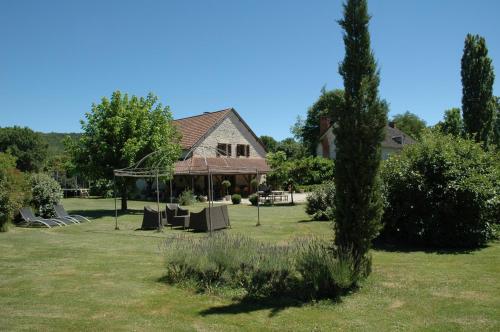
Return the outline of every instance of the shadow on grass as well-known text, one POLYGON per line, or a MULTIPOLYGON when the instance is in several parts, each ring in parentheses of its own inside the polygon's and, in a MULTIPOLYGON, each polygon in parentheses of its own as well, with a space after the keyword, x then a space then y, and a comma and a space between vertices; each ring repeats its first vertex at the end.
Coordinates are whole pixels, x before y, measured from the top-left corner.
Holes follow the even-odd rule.
POLYGON ((305 220, 300 220, 296 222, 299 223, 330 223, 333 221, 327 220, 317 220, 307 219, 303 219, 305 220))
POLYGON ((385 241, 379 239, 374 241, 373 245, 373 249, 380 251, 390 252, 409 253, 420 251, 421 252, 432 254, 454 255, 465 254, 470 254, 478 251, 488 247, 490 245, 484 245, 479 247, 473 248, 445 248, 426 246, 421 246, 413 245, 402 243, 389 243, 385 241))
POLYGON ((199 312, 201 316, 230 314, 230 315, 253 312, 263 310, 270 310, 269 317, 273 317, 282 311, 288 308, 299 308, 309 303, 291 298, 277 298, 279 299, 265 298, 261 299, 255 298, 243 298, 242 300, 223 306, 219 306, 206 309, 199 312))
MULTIPOLYGON (((115 216, 115 212, 114 210, 104 209, 98 209, 94 210, 68 210, 69 215, 80 215, 93 219, 99 219, 105 217, 113 217, 115 216)), ((118 210, 118 216, 120 217, 126 215, 142 215, 144 210, 140 210, 130 209, 125 212, 118 210)))

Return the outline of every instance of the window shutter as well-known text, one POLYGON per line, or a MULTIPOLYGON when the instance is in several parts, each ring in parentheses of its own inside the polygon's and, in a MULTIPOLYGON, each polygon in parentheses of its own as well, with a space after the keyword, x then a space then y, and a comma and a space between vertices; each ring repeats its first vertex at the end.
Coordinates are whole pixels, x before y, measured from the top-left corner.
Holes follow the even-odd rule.
POLYGON ((246 145, 246 157, 249 157, 250 155, 250 145, 246 145))
POLYGON ((231 157, 232 153, 232 148, 231 144, 227 144, 227 156, 230 157, 231 157))

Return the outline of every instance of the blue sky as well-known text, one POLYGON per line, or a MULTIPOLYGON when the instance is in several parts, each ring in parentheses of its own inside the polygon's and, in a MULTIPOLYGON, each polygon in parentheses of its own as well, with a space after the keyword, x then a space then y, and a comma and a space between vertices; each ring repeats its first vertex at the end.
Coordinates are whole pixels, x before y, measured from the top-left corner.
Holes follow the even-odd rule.
MULTIPOLYGON (((330 89, 343 87, 337 66, 344 56, 342 33, 336 21, 342 17, 341 1, 234 1, 35 1, 0 1, 0 126, 22 125, 41 131, 69 132, 81 130, 79 121, 95 102, 117 90, 143 96, 152 91, 163 103, 170 106, 176 118, 232 107, 236 108, 258 135, 266 134, 281 139, 291 135, 289 129, 298 115, 305 116, 307 109, 317 98, 323 85, 330 89)), ((390 115, 410 110, 432 125, 442 118, 444 110, 461 104, 460 63, 465 35, 469 32, 485 36, 495 68, 500 68, 500 29, 498 25, 500 1, 494 0, 370 0, 368 6, 373 17, 370 27, 373 48, 381 70, 380 95, 390 103, 390 115)), ((500 76, 495 82, 494 93, 500 95, 500 76)))

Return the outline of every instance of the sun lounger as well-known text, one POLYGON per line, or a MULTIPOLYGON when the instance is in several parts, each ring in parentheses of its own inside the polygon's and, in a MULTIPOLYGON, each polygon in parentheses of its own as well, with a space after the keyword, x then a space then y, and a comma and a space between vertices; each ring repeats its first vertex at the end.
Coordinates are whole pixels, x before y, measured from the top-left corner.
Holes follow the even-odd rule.
POLYGON ((23 220, 21 224, 22 226, 31 227, 45 227, 49 228, 54 227, 61 227, 66 224, 60 220, 54 218, 52 219, 47 219, 35 216, 32 210, 28 207, 20 208, 20 213, 23 220))
POLYGON ((67 213, 65 209, 61 204, 54 205, 54 207, 56 214, 57 218, 65 220, 70 220, 76 223, 86 222, 90 222, 91 221, 87 218, 83 216, 79 215, 71 215, 67 213))

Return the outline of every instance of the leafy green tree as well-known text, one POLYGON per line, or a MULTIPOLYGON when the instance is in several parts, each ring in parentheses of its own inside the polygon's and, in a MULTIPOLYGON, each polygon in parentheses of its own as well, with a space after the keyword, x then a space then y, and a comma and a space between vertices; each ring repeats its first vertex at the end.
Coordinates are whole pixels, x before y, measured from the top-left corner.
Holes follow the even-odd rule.
MULTIPOLYGON (((83 134, 78 142, 70 147, 77 170, 96 180, 103 179, 113 180, 113 169, 129 167, 151 152, 161 150, 162 164, 172 166, 178 160, 181 150, 179 143, 179 135, 172 123, 172 115, 168 106, 164 107, 157 102, 158 98, 152 94, 145 97, 128 96, 117 91, 112 94, 111 99, 103 98, 100 104, 93 104, 91 112, 86 114, 86 121, 81 121, 83 134)), ((126 211, 128 190, 132 182, 130 178, 117 178, 121 197, 121 209, 126 211)))
POLYGON ((496 107, 495 118, 493 129, 493 141, 496 146, 497 149, 500 149, 500 97, 496 97, 495 100, 496 107))
POLYGON ((417 140, 419 140, 421 136, 422 131, 427 127, 426 122, 415 114, 407 111, 403 114, 398 114, 393 117, 393 121, 396 127, 405 133, 417 140))
POLYGON ((295 137, 301 141, 305 147, 307 155, 316 155, 316 148, 319 141, 320 129, 320 118, 323 116, 332 117, 337 110, 341 107, 344 101, 344 90, 338 89, 328 91, 324 88, 322 88, 320 98, 308 109, 307 116, 304 121, 299 119, 294 126, 292 131, 295 137))
POLYGON ((381 143, 384 139, 388 105, 378 97, 379 75, 370 45, 370 37, 368 27, 370 18, 366 0, 348 0, 344 5, 344 18, 338 22, 344 30, 345 57, 340 66, 339 71, 344 81, 344 104, 335 115, 334 120, 337 125, 333 128, 336 139, 336 193, 335 243, 340 250, 351 250, 355 260, 355 270, 369 272, 370 261, 367 255, 372 239, 376 237, 381 228, 382 200, 380 181, 381 143))
POLYGON ((462 93, 462 107, 465 132, 475 138, 476 142, 482 142, 485 147, 487 146, 491 136, 494 113, 494 103, 493 94, 494 75, 492 61, 489 57, 485 40, 482 36, 468 34, 466 37, 463 55, 461 61, 462 93))
POLYGON ((267 174, 266 178, 269 183, 276 189, 282 186, 289 177, 289 173, 287 159, 287 155, 282 151, 278 151, 274 153, 267 153, 266 159, 268 164, 271 169, 271 172, 267 174))
POLYGON ((7 152, 16 158, 16 168, 24 172, 37 172, 43 168, 47 155, 48 145, 40 134, 35 132, 27 127, 22 128, 17 126, 0 128, 0 152, 7 152))
POLYGON ((265 135, 263 135, 259 137, 261 141, 264 145, 268 153, 269 152, 275 152, 277 147, 278 143, 273 137, 265 135))
POLYGON ((444 120, 440 124, 440 131, 446 134, 450 134, 459 137, 463 135, 463 122, 461 114, 461 110, 458 108, 451 108, 453 109, 446 110, 444 116, 444 120))
POLYGON ((279 142, 276 147, 275 152, 280 151, 284 152, 287 157, 287 159, 298 159, 304 157, 306 154, 305 147, 299 142, 298 142, 293 138, 286 138, 279 142))
POLYGON ((0 153, 0 232, 4 232, 8 230, 8 225, 12 220, 16 212, 30 200, 30 189, 25 175, 15 168, 16 162, 16 158, 7 153, 0 153))

